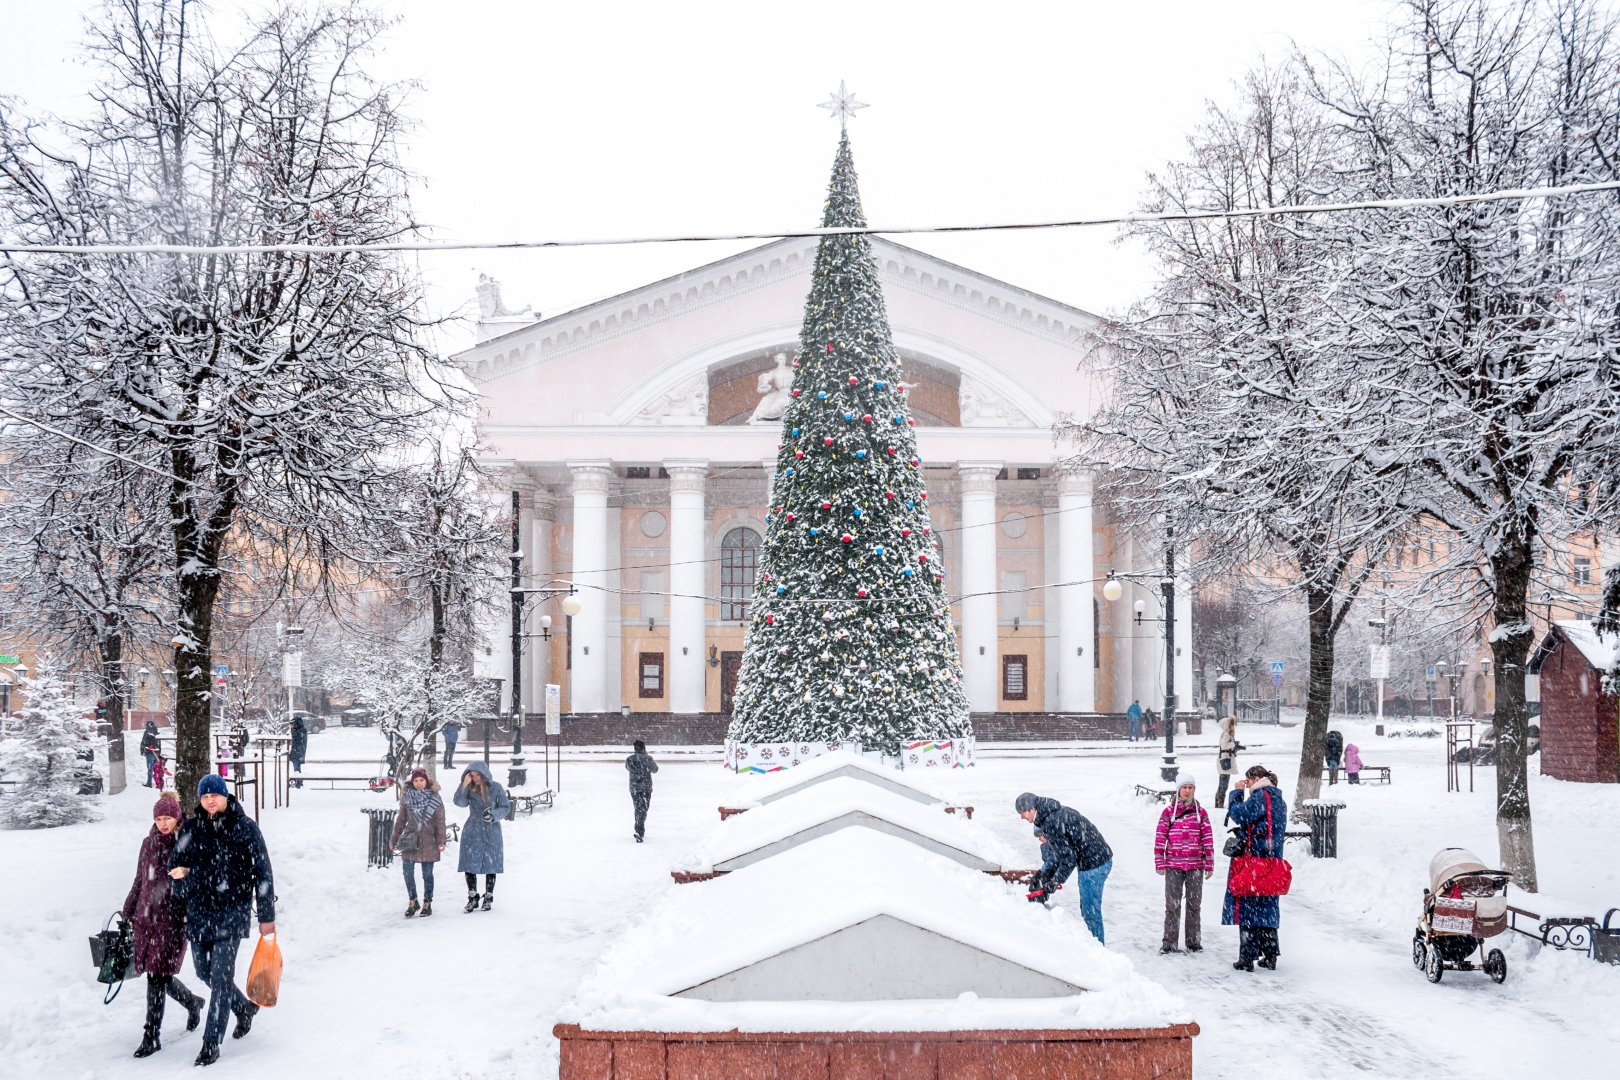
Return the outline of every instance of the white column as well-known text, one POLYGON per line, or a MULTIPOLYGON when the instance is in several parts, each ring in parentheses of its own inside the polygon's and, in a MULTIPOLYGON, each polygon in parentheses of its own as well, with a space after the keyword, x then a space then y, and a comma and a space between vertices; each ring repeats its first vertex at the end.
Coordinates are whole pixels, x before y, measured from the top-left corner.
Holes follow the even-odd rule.
POLYGON ((695 459, 668 459, 663 464, 670 477, 670 584, 670 649, 669 666, 671 710, 676 713, 703 713, 706 702, 705 638, 705 587, 708 582, 705 535, 705 485, 708 473, 708 461, 695 459))
MULTIPOLYGON (((1130 699, 1138 700, 1144 712, 1148 709, 1162 710, 1163 633, 1162 624, 1156 621, 1161 610, 1161 595, 1156 596, 1154 587, 1140 578, 1128 582, 1121 604, 1127 605, 1121 613, 1128 621, 1128 632, 1132 637, 1132 673, 1130 699), (1137 624, 1135 604, 1138 600, 1143 603, 1142 622, 1137 624)), ((1127 543, 1127 569, 1134 573, 1148 573, 1156 580, 1152 558, 1141 541, 1133 537, 1127 543)))
MULTIPOLYGON (((538 488, 532 498, 533 514, 527 549, 528 587, 540 588, 550 584, 552 576, 552 533, 555 514, 555 499, 547 489, 538 488)), ((525 655, 530 659, 524 678, 530 690, 526 695, 531 703, 530 712, 544 712, 544 685, 550 681, 550 643, 539 637, 528 637, 525 642, 525 655)), ((563 631, 563 619, 556 601, 543 603, 536 599, 526 625, 527 633, 536 635, 541 632, 540 617, 550 614, 555 624, 553 633, 563 631)))
POLYGON ((999 647, 997 638, 996 509, 996 477, 1002 467, 1002 462, 958 462, 957 469, 961 478, 962 504, 960 543, 960 566, 962 597, 962 656, 965 687, 972 712, 994 712, 999 704, 999 647))
POLYGON ((1092 479, 1088 471, 1059 473, 1058 535, 1059 541, 1058 580, 1066 584, 1056 590, 1059 613, 1059 710, 1066 712, 1093 712, 1096 706, 1093 650, 1094 645, 1093 576, 1092 479))
POLYGON ((1187 552, 1184 547, 1176 552, 1175 612, 1176 632, 1175 688, 1179 699, 1178 712, 1191 711, 1194 707, 1191 586, 1187 552))
MULTIPOLYGON (((526 474, 520 474, 511 486, 520 495, 518 539, 523 559, 521 566, 524 587, 532 585, 531 575, 533 562, 532 538, 536 487, 526 474)), ((525 714, 534 711, 534 704, 538 699, 534 691, 532 654, 534 643, 525 637, 521 642, 523 660, 522 669, 521 702, 513 702, 514 709, 520 708, 525 714)), ((527 618, 524 625, 525 634, 531 631, 527 618)), ((510 628, 508 628, 507 647, 511 647, 510 628)), ((506 613, 510 623, 510 609, 506 613)))
POLYGON ((614 475, 610 461, 569 462, 573 480, 574 519, 572 580, 579 586, 580 614, 573 619, 572 712, 604 712, 608 706, 607 619, 619 617, 619 598, 605 591, 608 581, 607 506, 609 487, 614 475))

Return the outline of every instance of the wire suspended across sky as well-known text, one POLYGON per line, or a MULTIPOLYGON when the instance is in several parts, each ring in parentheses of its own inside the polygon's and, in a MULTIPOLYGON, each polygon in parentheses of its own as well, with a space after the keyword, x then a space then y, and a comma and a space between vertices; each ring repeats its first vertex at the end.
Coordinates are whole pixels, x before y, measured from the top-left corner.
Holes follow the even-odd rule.
POLYGON ((948 225, 838 227, 719 233, 685 233, 623 237, 561 239, 461 241, 405 240, 358 244, 231 244, 214 246, 169 244, 36 244, 0 239, 0 252, 14 254, 131 255, 334 254, 399 251, 529 250, 716 241, 765 240, 851 235, 906 235, 1028 231, 1161 222, 1222 220, 1375 210, 1439 208, 1485 203, 1561 197, 1620 191, 1620 180, 1552 187, 1511 189, 1446 196, 1316 204, 1292 204, 1252 208, 1142 212, 1041 221, 948 225))

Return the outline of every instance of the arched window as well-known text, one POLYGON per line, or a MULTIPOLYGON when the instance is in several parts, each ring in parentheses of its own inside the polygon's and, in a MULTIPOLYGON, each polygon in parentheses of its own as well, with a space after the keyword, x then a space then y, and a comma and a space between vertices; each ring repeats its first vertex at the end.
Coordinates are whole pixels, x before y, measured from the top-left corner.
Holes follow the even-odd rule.
POLYGON ((753 597, 754 583, 758 567, 761 542, 759 534, 751 529, 739 527, 728 531, 722 540, 721 561, 721 620, 745 621, 748 616, 748 607, 753 597))

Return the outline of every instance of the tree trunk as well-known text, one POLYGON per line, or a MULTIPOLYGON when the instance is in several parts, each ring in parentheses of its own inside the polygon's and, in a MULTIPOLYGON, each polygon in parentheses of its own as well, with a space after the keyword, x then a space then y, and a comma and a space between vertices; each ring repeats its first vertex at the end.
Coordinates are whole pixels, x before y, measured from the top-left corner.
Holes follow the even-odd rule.
POLYGON ((183 808, 189 813, 197 804, 197 784, 212 768, 211 720, 212 708, 212 688, 211 618, 217 578, 207 574, 196 573, 179 575, 179 620, 181 629, 174 652, 174 666, 176 683, 174 724, 176 741, 175 781, 183 808))
POLYGON ((1293 813, 1296 820, 1302 820, 1307 816, 1302 806, 1305 800, 1319 798, 1326 736, 1331 711, 1335 640, 1333 590, 1307 587, 1309 642, 1309 669, 1305 725, 1293 813))
POLYGON ((103 733, 106 737, 109 767, 109 794, 120 794, 126 787, 125 721, 124 714, 125 676, 122 661, 122 635, 112 634, 102 638, 99 643, 103 672, 103 684, 106 689, 107 728, 103 733))
POLYGON ((1526 604, 1533 564, 1532 542, 1526 534, 1503 538, 1491 560, 1495 587, 1493 615, 1496 628, 1491 637, 1495 685, 1494 723, 1496 739, 1497 816, 1500 866, 1514 874, 1514 883, 1529 893, 1538 891, 1529 796, 1527 758, 1529 718, 1525 694, 1526 661, 1534 638, 1526 604))

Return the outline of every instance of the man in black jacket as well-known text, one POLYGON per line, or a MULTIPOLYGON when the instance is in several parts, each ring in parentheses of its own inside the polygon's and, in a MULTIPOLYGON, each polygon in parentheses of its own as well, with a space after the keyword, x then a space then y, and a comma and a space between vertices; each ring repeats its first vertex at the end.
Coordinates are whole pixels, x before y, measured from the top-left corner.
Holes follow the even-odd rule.
POLYGON ((199 807, 183 825, 170 862, 176 893, 186 905, 186 931, 198 976, 208 984, 211 994, 203 1043, 195 1065, 209 1065, 217 1061, 228 1014, 235 1013, 234 1039, 247 1035, 259 1007, 249 1001, 233 983, 239 942, 249 934, 252 909, 256 905, 261 936, 275 934, 273 873, 261 833, 217 774, 209 773, 198 783, 199 807))
POLYGON ((1079 907, 1087 926, 1100 943, 1104 941, 1101 894, 1112 864, 1112 851, 1093 823, 1073 809, 1062 806, 1057 800, 1026 793, 1018 796, 1014 806, 1024 820, 1032 822, 1043 843, 1043 867, 1030 879, 1028 897, 1033 902, 1047 903, 1071 872, 1078 870, 1079 907))
POLYGON ((649 809, 652 792, 652 773, 658 772, 658 765, 646 752, 645 742, 637 739, 634 743, 634 753, 626 759, 625 766, 629 774, 629 786, 635 814, 635 841, 640 844, 644 839, 646 817, 649 809))

